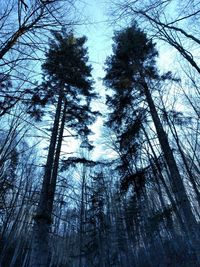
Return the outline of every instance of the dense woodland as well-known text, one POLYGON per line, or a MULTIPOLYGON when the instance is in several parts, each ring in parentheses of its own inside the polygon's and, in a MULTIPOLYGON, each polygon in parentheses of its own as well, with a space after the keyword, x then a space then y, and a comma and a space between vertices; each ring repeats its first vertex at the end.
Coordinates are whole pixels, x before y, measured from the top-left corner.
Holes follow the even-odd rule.
POLYGON ((87 46, 87 36, 75 33, 74 29, 84 24, 78 0, 6 0, 0 2, 0 267, 196 267, 200 266, 200 123, 199 53, 200 49, 200 5, 198 1, 190 0, 179 0, 107 1, 104 8, 109 20, 107 27, 113 27, 112 52, 103 64, 104 73, 100 90, 96 85, 96 81, 92 74, 92 66, 87 46), (103 122, 99 139, 94 141, 92 127, 98 119, 103 122), (98 101, 104 104, 104 110, 98 109, 98 101), (98 156, 97 147, 101 147, 102 154, 98 156))

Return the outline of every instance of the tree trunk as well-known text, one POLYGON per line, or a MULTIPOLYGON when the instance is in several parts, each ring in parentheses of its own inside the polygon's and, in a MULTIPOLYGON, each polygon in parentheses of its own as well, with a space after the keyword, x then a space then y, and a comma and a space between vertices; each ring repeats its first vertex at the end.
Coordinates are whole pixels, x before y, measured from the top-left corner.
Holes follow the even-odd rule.
MULTIPOLYGON (((26 23, 28 24, 23 23, 17 31, 4 43, 4 47, 0 49, 0 59, 2 59, 13 47, 17 42, 19 38, 32 29, 41 19, 44 11, 44 7, 41 7, 40 13, 30 24, 26 23)), ((35 11, 32 13, 36 13, 36 9, 35 11)), ((27 21, 28 20, 24 21, 27 22, 27 21)))
POLYGON ((57 140, 60 119, 61 115, 62 101, 63 96, 62 91, 59 96, 56 111, 52 132, 51 137, 50 143, 45 170, 42 187, 39 204, 37 210, 34 220, 35 220, 33 228, 32 251, 31 249, 30 267, 47 267, 48 257, 48 241, 51 222, 51 214, 48 209, 49 197, 49 190, 51 179, 53 168, 54 158, 57 140))
MULTIPOLYGON (((197 201, 200 208, 200 193, 197 187, 197 185, 195 181, 194 175, 191 169, 190 168, 184 152, 182 148, 178 137, 178 133, 177 133, 175 125, 172 122, 172 126, 171 124, 167 116, 166 116, 168 124, 170 128, 172 134, 176 142, 178 148, 186 170, 191 183, 195 192, 197 201)), ((166 113, 166 110, 165 111, 166 113)))
POLYGON ((82 267, 83 249, 83 242, 84 226, 84 212, 85 208, 84 201, 84 191, 85 187, 86 171, 85 166, 83 166, 82 180, 81 191, 81 199, 80 216, 79 233, 79 267, 82 267))
POLYGON ((48 194, 48 200, 47 211, 49 215, 50 216, 51 216, 53 209, 54 196, 55 196, 56 185, 58 173, 59 162, 61 149, 63 137, 65 122, 67 105, 67 101, 65 100, 63 109, 61 122, 60 129, 58 135, 57 147, 56 148, 55 157, 52 170, 51 180, 49 185, 48 194))
POLYGON ((182 214, 183 220, 189 235, 192 247, 194 248, 199 262, 200 264, 200 243, 198 237, 199 232, 195 218, 193 213, 191 207, 184 185, 182 178, 180 175, 174 156, 169 144, 168 138, 163 128, 150 92, 148 86, 144 80, 142 84, 146 98, 150 111, 156 130, 158 137, 159 142, 165 158, 168 167, 170 172, 174 195, 175 195, 177 207, 180 207, 182 214))

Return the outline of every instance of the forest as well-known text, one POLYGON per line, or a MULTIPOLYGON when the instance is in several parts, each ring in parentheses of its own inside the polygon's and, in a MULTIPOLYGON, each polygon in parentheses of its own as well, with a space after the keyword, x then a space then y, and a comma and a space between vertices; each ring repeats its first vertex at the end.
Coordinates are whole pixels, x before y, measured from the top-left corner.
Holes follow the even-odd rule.
POLYGON ((200 261, 200 93, 200 63, 199 59, 200 43, 200 3, 196 0, 104 0, 100 1, 64 0, 2 0, 0 4, 0 267, 200 267, 200 261), (99 50, 106 50, 103 63, 93 60, 92 53, 96 55, 97 61, 101 57, 99 50), (90 18, 84 10, 89 5, 93 7, 92 12, 98 19, 90 18), (103 31, 110 42, 110 49, 105 49, 103 31), (92 34, 88 34, 91 27, 96 27, 92 34), (106 33, 108 29, 112 36, 106 33), (93 37, 93 47, 90 41, 93 37))

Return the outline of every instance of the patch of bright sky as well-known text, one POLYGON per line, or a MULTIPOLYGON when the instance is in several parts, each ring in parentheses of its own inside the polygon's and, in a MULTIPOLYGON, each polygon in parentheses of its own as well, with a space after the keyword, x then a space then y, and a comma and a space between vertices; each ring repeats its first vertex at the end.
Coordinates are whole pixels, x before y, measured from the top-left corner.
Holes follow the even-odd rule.
POLYGON ((82 3, 81 8, 84 18, 85 16, 85 21, 80 27, 80 25, 75 28, 75 31, 80 35, 85 35, 88 39, 86 44, 88 48, 89 52, 89 61, 93 67, 93 71, 92 73, 95 80, 97 89, 101 91, 102 82, 98 79, 104 77, 104 72, 103 68, 105 60, 112 52, 112 40, 113 30, 108 24, 108 18, 105 13, 106 13, 106 8, 104 3, 97 0, 92 0, 87 3, 82 3))
MULTIPOLYGON (((104 64, 106 59, 112 52, 112 43, 113 29, 108 24, 108 18, 106 15, 106 6, 103 2, 96 0, 92 0, 87 2, 83 2, 79 5, 81 5, 82 14, 85 18, 86 22, 82 25, 75 28, 75 32, 79 35, 85 35, 88 39, 86 44, 88 48, 89 56, 89 61, 93 68, 92 74, 95 81, 95 88, 101 98, 93 102, 92 106, 93 110, 100 111, 102 114, 106 112, 105 99, 105 88, 102 83, 102 79, 105 75, 104 68, 104 64)), ((99 117, 95 123, 91 128, 94 133, 90 138, 94 143, 96 147, 93 154, 96 159, 96 157, 100 158, 101 156, 105 158, 105 151, 103 151, 102 146, 98 143, 101 138, 101 134, 103 123, 103 118, 99 117)), ((107 155, 108 158, 112 155, 107 155)))

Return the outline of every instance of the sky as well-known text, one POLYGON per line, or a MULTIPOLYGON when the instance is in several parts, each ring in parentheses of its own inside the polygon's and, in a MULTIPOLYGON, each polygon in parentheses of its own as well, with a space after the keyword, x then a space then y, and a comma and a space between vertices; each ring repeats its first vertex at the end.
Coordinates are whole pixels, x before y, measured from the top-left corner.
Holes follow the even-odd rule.
MULTIPOLYGON (((86 46, 88 47, 89 64, 91 64, 93 69, 92 72, 92 76, 95 82, 94 87, 101 97, 92 103, 92 109, 98 111, 102 113, 106 113, 105 96, 105 89, 102 83, 102 79, 104 76, 104 63, 106 59, 112 52, 112 43, 113 29, 108 23, 108 18, 106 14, 106 5, 104 0, 90 0, 86 2, 86 0, 82 0, 80 1, 76 1, 80 4, 77 7, 77 12, 82 12, 77 16, 80 16, 83 21, 81 24, 73 27, 73 30, 76 36, 86 36, 87 38, 86 46)), ((101 135, 103 123, 103 117, 98 117, 95 123, 91 127, 93 134, 89 137, 95 146, 93 153, 93 159, 106 158, 104 149, 101 144, 101 135)), ((65 138, 63 142, 63 155, 66 157, 76 156, 79 151, 80 140, 75 139, 73 138, 65 138)), ((45 130, 46 128, 47 118, 41 122, 45 130)), ((106 157, 111 157, 112 153, 108 153, 106 157)), ((66 129, 65 135, 69 135, 69 133, 66 129)), ((45 142, 45 147, 48 147, 48 143, 45 142)))
MULTIPOLYGON (((88 48, 89 56, 89 61, 93 68, 92 74, 95 81, 95 89, 99 94, 102 98, 99 99, 92 104, 92 108, 102 113, 106 113, 105 98, 105 89, 102 83, 102 79, 105 73, 103 69, 104 69, 104 63, 106 59, 112 52, 112 44, 113 28, 109 25, 108 21, 108 17, 106 14, 107 11, 105 2, 96 0, 91 0, 86 3, 82 3, 81 9, 86 20, 85 24, 81 26, 77 26, 75 29, 78 35, 85 35, 88 39, 86 44, 88 48)), ((91 128, 94 133, 90 138, 96 145, 96 147, 93 153, 94 156, 99 158, 101 156, 105 158, 105 152, 100 144, 102 127, 103 123, 103 118, 99 117, 95 123, 91 128)))
MULTIPOLYGON (((102 79, 105 75, 104 68, 104 64, 107 57, 112 54, 112 38, 114 31, 114 25, 113 28, 109 22, 112 19, 108 17, 108 5, 105 0, 90 0, 86 2, 86 0, 79 3, 78 10, 82 11, 81 12, 80 16, 83 17, 83 25, 77 25, 75 28, 75 33, 79 36, 85 35, 88 39, 86 44, 88 48, 89 56, 89 61, 93 68, 92 74, 95 81, 95 88, 101 97, 101 98, 94 102, 92 106, 93 110, 97 110, 103 113, 106 113, 105 98, 106 93, 105 88, 102 83, 102 79)), ((112 152, 105 154, 105 146, 101 145, 101 134, 103 126, 103 118, 99 117, 95 123, 91 128, 94 133, 89 139, 94 142, 94 146, 96 143, 96 147, 93 153, 95 158, 108 158, 113 157, 112 152)), ((164 72, 170 70, 173 63, 173 59, 172 50, 166 50, 166 47, 160 45, 159 49, 161 51, 158 62, 158 67, 163 69, 164 72)))

